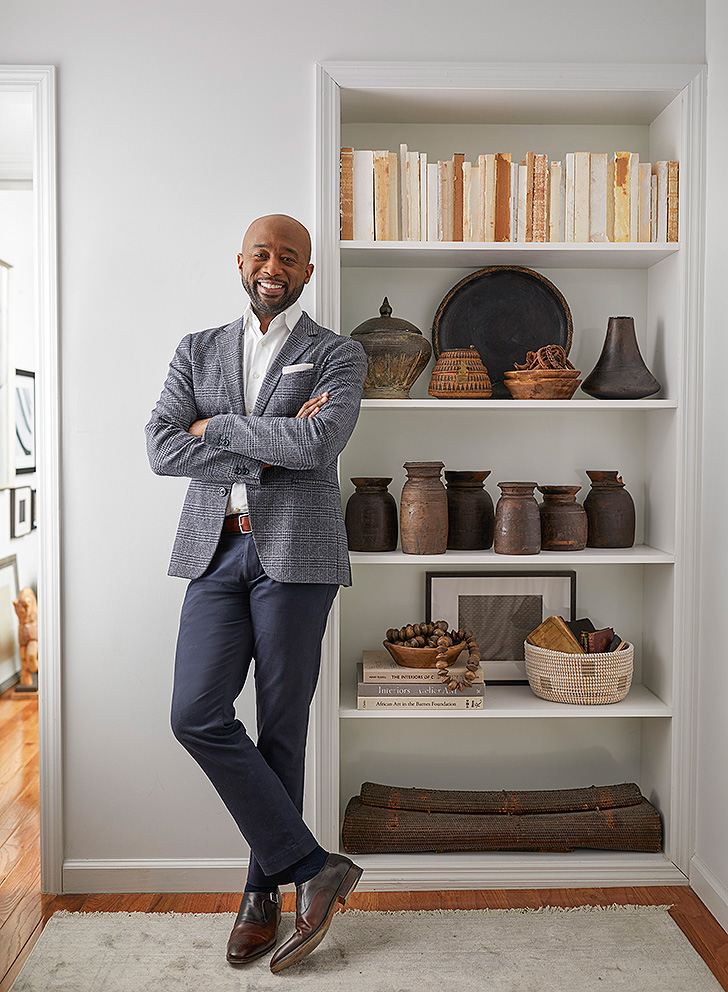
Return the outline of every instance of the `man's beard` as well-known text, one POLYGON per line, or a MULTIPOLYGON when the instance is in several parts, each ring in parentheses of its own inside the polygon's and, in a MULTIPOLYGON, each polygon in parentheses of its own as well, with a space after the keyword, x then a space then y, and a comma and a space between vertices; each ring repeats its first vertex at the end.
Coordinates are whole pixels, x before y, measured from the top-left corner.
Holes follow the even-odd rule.
POLYGON ((241 275, 242 285, 249 296, 254 310, 267 316, 275 316, 287 309, 298 300, 303 291, 305 283, 298 286, 289 287, 289 291, 276 301, 269 301, 262 298, 258 293, 254 283, 247 280, 241 275))

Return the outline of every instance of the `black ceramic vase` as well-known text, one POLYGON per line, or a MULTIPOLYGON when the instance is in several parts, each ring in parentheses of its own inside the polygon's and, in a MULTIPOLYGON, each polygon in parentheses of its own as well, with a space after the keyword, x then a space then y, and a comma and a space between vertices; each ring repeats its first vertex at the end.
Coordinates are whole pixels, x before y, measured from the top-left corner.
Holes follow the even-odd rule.
POLYGON ((637 342, 633 317, 625 316, 609 317, 606 336, 601 355, 595 367, 582 384, 581 389, 588 394, 598 399, 637 399, 652 395, 661 389, 661 384, 652 374, 644 363, 637 342))
POLYGON ((361 477, 350 479, 357 488, 346 503, 345 522, 349 550, 368 552, 393 551, 397 548, 398 534, 398 510, 395 498, 387 490, 387 486, 392 482, 392 478, 368 478, 361 477))
POLYGON ((490 471, 456 471, 446 470, 445 474, 447 485, 448 515, 448 531, 447 548, 451 550, 479 550, 488 549, 493 545, 494 527, 494 505, 491 497, 482 486, 490 471))

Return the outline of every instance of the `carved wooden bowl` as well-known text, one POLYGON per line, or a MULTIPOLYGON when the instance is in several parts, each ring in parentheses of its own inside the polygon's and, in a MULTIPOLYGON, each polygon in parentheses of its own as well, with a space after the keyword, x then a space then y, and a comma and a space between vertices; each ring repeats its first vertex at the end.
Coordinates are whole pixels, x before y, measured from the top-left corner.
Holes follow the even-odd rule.
POLYGON ((539 368, 535 369, 507 371, 504 374, 504 379, 520 379, 525 381, 542 378, 545 379, 573 379, 578 378, 581 373, 579 370, 563 369, 548 369, 539 368))
POLYGON ((515 379, 508 378, 503 381, 514 399, 571 399, 581 383, 581 379, 565 378, 540 378, 531 380, 515 379))
MULTIPOLYGON (((438 648, 423 647, 419 648, 384 641, 383 645, 397 663, 401 666, 411 668, 435 668, 438 654, 438 648)), ((448 666, 454 662, 466 645, 464 641, 448 648, 445 656, 448 666)))

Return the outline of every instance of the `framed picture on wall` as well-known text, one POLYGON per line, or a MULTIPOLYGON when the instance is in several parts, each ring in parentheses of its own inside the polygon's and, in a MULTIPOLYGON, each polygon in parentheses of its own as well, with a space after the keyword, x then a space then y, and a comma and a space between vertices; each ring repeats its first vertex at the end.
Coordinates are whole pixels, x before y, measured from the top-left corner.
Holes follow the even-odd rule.
POLYGON ((11 538, 17 538, 29 534, 32 528, 32 491, 30 487, 22 487, 11 490, 11 538))
POLYGON ((14 383, 15 407, 15 468, 16 474, 33 473, 36 469, 35 422, 35 372, 16 369, 14 383))
POLYGON ((486 683, 504 683, 527 684, 523 643, 527 637, 547 616, 558 615, 568 621, 575 619, 576 603, 576 571, 535 570, 514 572, 466 572, 426 573, 426 617, 427 621, 443 619, 456 629, 472 630, 479 644, 486 683))

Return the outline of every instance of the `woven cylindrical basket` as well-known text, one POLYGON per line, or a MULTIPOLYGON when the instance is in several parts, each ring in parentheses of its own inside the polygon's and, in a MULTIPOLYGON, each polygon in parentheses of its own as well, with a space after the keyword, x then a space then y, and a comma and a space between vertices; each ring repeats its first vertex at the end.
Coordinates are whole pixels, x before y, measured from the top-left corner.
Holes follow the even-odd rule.
POLYGON ((630 689, 633 673, 634 648, 631 643, 621 650, 613 652, 578 654, 568 654, 538 647, 526 641, 524 645, 526 673, 532 690, 537 696, 551 701, 575 704, 607 704, 617 702, 625 698, 630 689))

